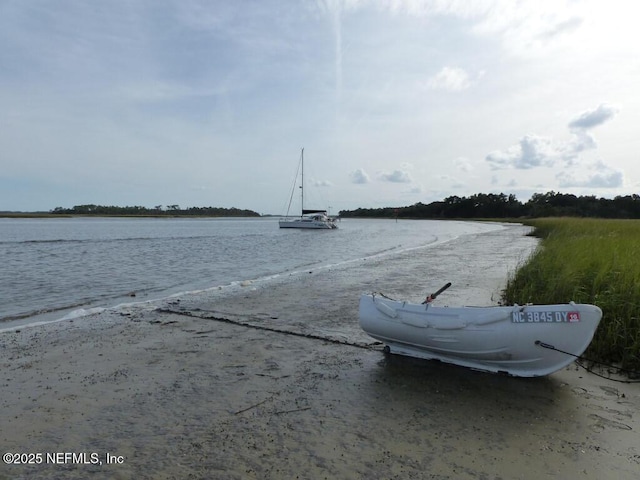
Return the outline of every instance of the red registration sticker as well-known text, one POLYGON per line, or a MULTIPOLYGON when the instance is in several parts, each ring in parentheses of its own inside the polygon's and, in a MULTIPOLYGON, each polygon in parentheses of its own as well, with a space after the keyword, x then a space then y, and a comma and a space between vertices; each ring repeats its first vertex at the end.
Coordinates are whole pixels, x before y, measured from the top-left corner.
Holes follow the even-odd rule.
POLYGON ((580 313, 578 312, 568 312, 568 322, 579 322, 580 320, 580 313))

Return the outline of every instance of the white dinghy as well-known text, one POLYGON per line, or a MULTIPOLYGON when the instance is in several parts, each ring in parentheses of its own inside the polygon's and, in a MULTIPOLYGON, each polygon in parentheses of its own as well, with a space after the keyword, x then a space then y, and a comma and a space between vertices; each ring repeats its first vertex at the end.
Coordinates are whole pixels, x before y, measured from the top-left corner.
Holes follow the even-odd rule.
POLYGON ((393 300, 380 294, 363 294, 360 299, 359 319, 362 329, 372 337, 386 344, 385 352, 441 361, 475 369, 524 377, 544 376, 566 367, 585 351, 591 341, 602 316, 600 307, 587 304, 526 305, 487 307, 435 307, 430 302, 452 284, 449 283, 421 304, 393 300))

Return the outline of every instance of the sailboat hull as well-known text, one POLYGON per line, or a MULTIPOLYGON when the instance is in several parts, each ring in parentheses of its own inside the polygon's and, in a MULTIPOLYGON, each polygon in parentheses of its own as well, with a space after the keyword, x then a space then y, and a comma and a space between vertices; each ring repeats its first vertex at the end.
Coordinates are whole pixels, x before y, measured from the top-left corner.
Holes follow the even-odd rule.
POLYGON ((282 228, 312 229, 336 229, 337 227, 334 222, 330 219, 323 219, 301 218, 297 218, 292 220, 279 220, 279 227, 282 228))

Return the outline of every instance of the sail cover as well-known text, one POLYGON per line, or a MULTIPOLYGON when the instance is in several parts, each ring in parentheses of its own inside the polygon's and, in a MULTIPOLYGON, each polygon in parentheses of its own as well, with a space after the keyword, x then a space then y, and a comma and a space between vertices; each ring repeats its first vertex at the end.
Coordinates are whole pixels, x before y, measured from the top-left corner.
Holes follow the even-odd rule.
POLYGON ((326 213, 326 210, 317 210, 303 209, 302 212, 303 215, 309 214, 320 213, 326 213))

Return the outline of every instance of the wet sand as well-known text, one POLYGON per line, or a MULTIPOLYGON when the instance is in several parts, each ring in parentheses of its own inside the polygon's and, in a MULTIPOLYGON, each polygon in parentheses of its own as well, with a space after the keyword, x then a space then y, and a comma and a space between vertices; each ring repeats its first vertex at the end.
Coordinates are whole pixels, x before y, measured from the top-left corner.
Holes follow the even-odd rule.
POLYGON ((640 471, 640 386, 599 378, 574 365, 545 378, 521 379, 484 373, 438 363, 385 354, 357 325, 358 295, 373 290, 416 301, 450 280, 454 285, 437 300, 440 305, 495 305, 507 274, 530 252, 535 240, 522 236, 523 228, 513 227, 499 232, 463 238, 437 247, 405 253, 411 260, 387 257, 362 261, 349 267, 315 271, 264 283, 247 284, 232 295, 187 295, 161 303, 105 312, 85 318, 0 333, 1 396, 0 443, 3 452, 43 455, 40 465, 0 465, 0 478, 155 478, 286 479, 358 478, 475 479, 603 478, 636 479, 640 471), (490 258, 479 254, 490 250, 490 258))

